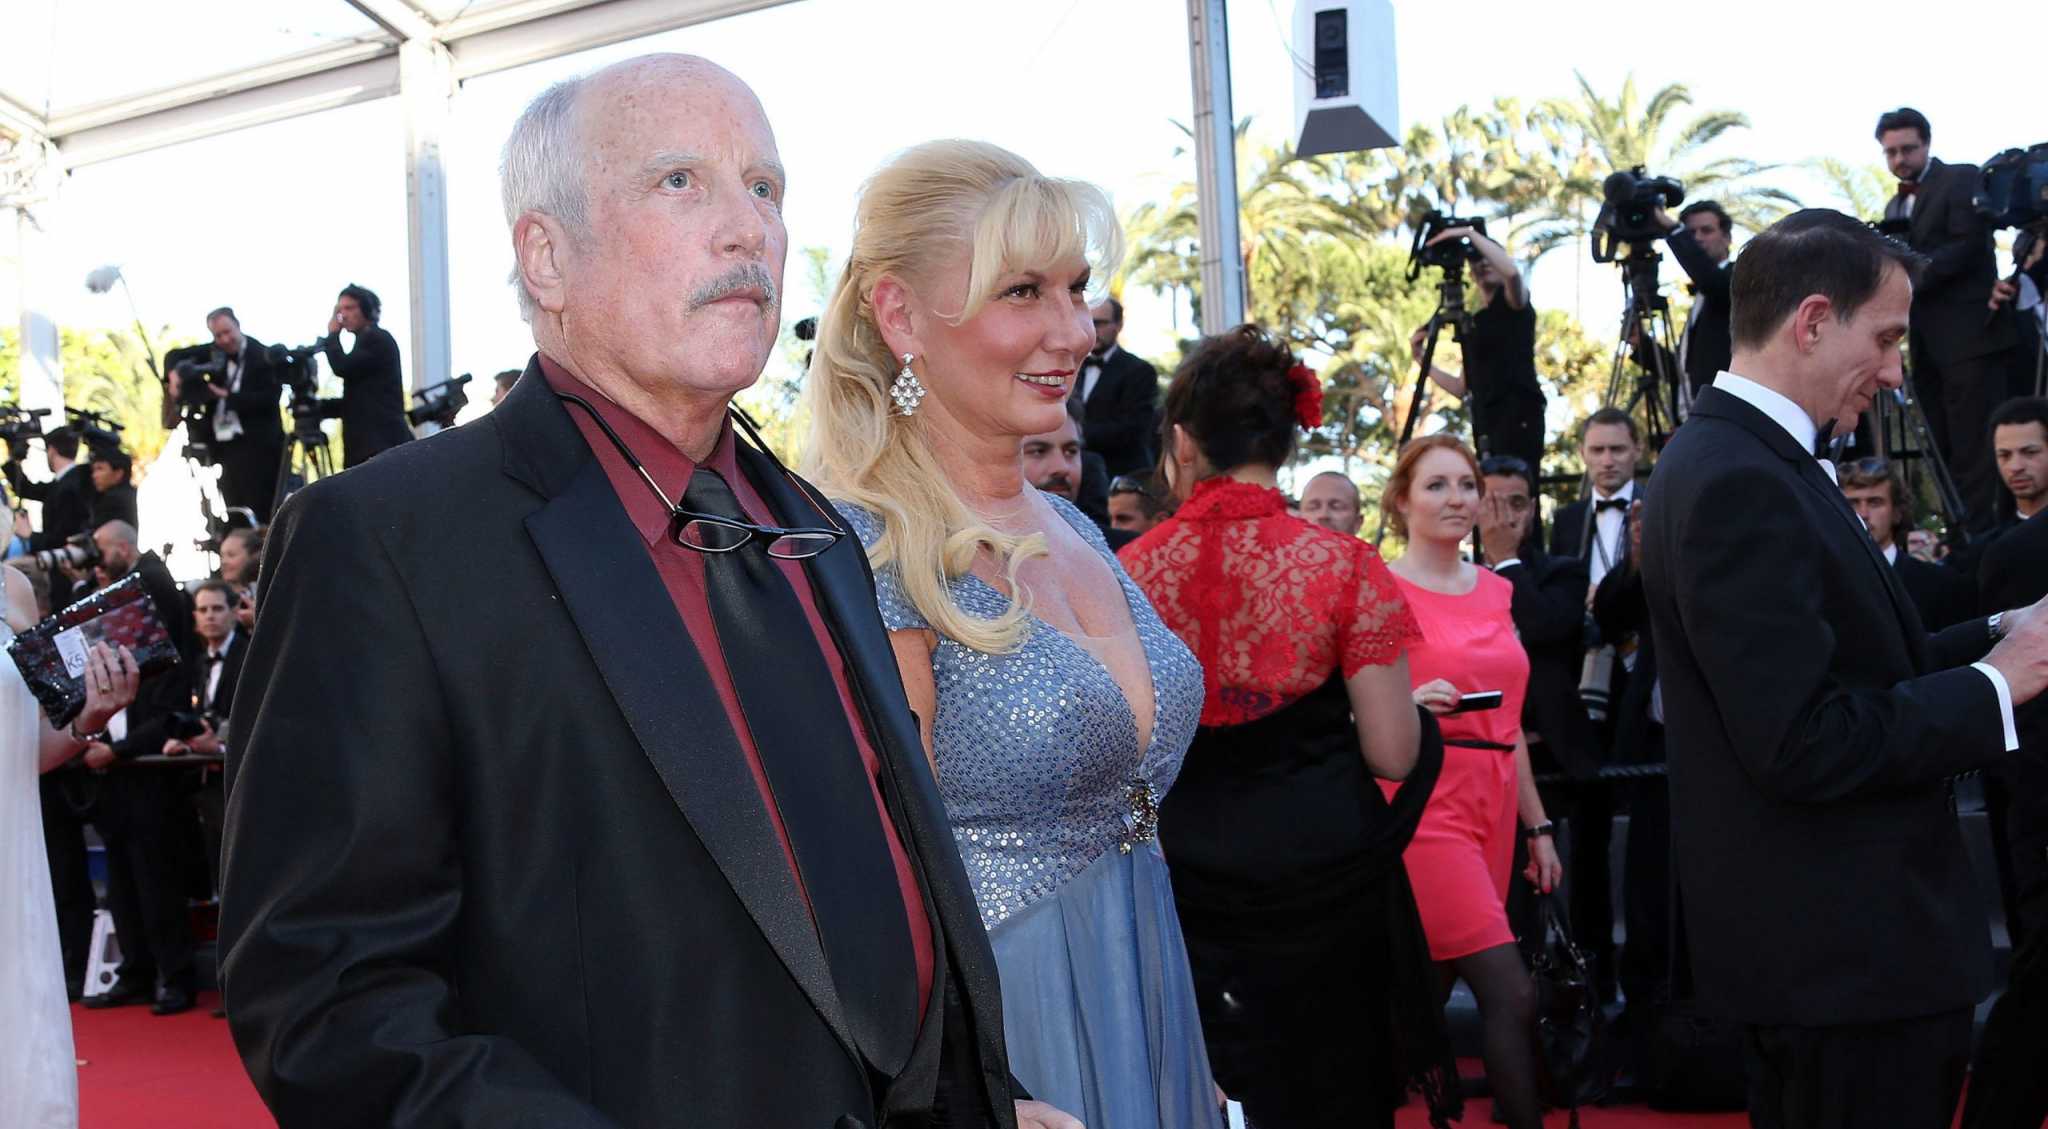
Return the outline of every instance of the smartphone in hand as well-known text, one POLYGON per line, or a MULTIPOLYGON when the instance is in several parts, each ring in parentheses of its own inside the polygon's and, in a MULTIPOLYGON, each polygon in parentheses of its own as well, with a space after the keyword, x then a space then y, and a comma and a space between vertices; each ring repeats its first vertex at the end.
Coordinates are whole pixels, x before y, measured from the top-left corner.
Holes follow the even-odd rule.
POLYGON ((1461 694, 1457 705, 1448 712, 1452 715, 1499 708, 1504 702, 1504 692, 1497 690, 1461 694))

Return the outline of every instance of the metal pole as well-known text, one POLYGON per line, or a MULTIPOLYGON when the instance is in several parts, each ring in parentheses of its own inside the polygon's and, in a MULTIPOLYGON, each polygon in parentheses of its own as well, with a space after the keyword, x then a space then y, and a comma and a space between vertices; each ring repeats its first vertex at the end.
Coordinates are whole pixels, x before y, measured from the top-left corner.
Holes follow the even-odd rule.
POLYGON ((417 389, 441 383, 450 378, 451 360, 447 206, 441 140, 449 114, 448 104, 454 87, 451 59, 447 49, 435 41, 414 39, 400 45, 401 96, 405 105, 412 363, 412 387, 417 389))
POLYGON ((1199 329, 1205 334, 1217 334, 1245 321, 1246 289, 1242 255, 1235 161, 1235 136, 1224 0, 1188 0, 1197 179, 1201 280, 1199 329))

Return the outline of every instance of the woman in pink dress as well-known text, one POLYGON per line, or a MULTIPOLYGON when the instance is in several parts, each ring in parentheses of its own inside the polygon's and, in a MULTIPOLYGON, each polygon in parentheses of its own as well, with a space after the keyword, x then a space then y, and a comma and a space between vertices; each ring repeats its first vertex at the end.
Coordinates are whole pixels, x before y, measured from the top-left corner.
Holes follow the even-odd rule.
POLYGON ((1389 565, 1425 636, 1407 654, 1415 701, 1438 716, 1446 750, 1441 776, 1404 856, 1433 959, 1444 974, 1445 992, 1460 977, 1471 987, 1483 1017, 1486 1074, 1505 1121, 1515 1129, 1542 1125, 1534 1034, 1534 989, 1510 930, 1505 909, 1518 816, 1531 842, 1525 877, 1547 894, 1563 872, 1532 774, 1520 724, 1529 666, 1510 617, 1511 584, 1464 559, 1461 548, 1476 522, 1484 481, 1473 453, 1451 435, 1417 439, 1404 450, 1381 498, 1386 521, 1408 541, 1405 553, 1389 565), (1454 714, 1462 694, 1500 691, 1499 706, 1454 714))

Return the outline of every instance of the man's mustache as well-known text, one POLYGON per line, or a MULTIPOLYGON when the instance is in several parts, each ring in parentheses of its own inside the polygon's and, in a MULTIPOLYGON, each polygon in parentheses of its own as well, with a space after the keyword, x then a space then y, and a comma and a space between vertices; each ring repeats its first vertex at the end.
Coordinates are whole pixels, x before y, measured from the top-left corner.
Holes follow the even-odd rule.
POLYGON ((764 295, 766 307, 778 306, 778 295, 774 280, 765 267, 758 263, 749 262, 737 266, 699 288, 690 298, 690 310, 695 310, 744 290, 757 289, 764 295))

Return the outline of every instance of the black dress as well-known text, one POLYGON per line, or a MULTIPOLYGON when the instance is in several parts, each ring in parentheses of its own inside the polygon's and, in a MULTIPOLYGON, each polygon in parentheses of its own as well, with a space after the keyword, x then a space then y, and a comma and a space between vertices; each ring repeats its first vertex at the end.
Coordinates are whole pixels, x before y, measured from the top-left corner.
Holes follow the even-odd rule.
POLYGON ((1365 768, 1343 678, 1334 673, 1317 691, 1253 722, 1200 729, 1160 813, 1160 837, 1170 863, 1214 1076, 1260 1128, 1391 1126, 1409 1078, 1432 1077, 1437 1107, 1457 1096, 1426 946, 1402 857, 1442 766, 1442 745, 1434 718, 1422 712, 1422 754, 1390 805, 1365 768))

